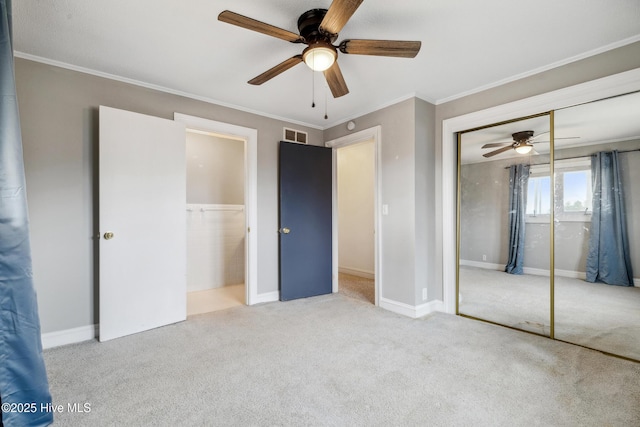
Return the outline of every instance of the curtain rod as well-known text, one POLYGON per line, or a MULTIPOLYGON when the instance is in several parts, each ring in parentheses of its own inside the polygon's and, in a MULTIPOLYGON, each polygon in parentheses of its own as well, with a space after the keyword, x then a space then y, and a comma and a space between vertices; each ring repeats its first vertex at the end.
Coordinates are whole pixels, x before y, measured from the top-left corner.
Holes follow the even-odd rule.
MULTIPOLYGON (((593 154, 586 154, 588 155, 576 156, 569 157, 558 159, 554 159, 558 161, 563 160, 575 159, 589 157, 593 154)), ((629 150, 618 151, 618 153, 627 153, 631 152, 640 151, 640 147, 639 149, 635 149, 629 150)), ((547 165, 550 163, 536 163, 535 165, 547 165)), ((512 166, 507 166, 503 169, 508 169, 512 166)), ((533 166, 535 166, 534 165, 530 165, 533 166)))

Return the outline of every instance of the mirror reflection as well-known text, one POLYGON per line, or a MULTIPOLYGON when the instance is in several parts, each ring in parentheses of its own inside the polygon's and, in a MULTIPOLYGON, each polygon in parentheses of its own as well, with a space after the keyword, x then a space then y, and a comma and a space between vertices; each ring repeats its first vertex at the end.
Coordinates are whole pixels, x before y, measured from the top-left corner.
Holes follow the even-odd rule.
POLYGON ((462 133, 459 140, 459 240, 458 310, 460 314, 547 336, 640 361, 640 176, 640 91, 554 111, 553 169, 551 168, 550 117, 543 115, 462 133), (552 246, 550 225, 552 216, 554 225, 552 246))
POLYGON ((548 336, 551 328, 550 294, 550 232, 551 184, 549 176, 550 130, 550 117, 543 115, 460 134, 459 198, 460 202, 458 310, 461 314, 548 336))
POLYGON ((640 93, 634 93, 555 111, 555 128, 557 133, 579 136, 576 140, 558 140, 555 145, 555 263, 555 338, 640 361, 640 287, 640 218, 640 93))

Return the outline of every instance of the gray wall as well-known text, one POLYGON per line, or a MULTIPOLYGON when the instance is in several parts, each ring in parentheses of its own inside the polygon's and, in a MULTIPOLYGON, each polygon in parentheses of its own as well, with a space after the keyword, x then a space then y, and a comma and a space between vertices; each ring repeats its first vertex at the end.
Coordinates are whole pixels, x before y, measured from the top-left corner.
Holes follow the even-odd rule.
POLYGON ((97 181, 98 105, 104 105, 169 119, 177 112, 247 127, 258 129, 258 276, 259 280, 258 293, 278 291, 277 149, 283 126, 308 131, 310 144, 323 145, 322 131, 195 100, 22 59, 16 58, 16 80, 21 119, 31 230, 33 267, 43 333, 92 325, 98 322, 96 268, 93 236, 97 233, 97 181))
MULTIPOLYGON (((596 55, 487 90, 451 101, 437 105, 435 113, 436 118, 435 137, 435 187, 436 197, 435 202, 438 207, 436 211, 436 240, 441 247, 442 241, 442 227, 443 221, 441 209, 442 201, 442 122, 447 119, 478 111, 563 88, 634 69, 640 67, 640 41, 625 46, 596 55)), ((441 300, 443 291, 442 282, 442 251, 437 251, 435 263, 438 267, 436 278, 438 295, 432 296, 441 300)), ((452 137, 446 143, 456 144, 456 140, 452 137)), ((446 221, 455 221, 455 218, 447 218, 446 221)))
MULTIPOLYGON (((381 193, 379 203, 389 205, 389 215, 380 216, 382 239, 381 267, 383 284, 382 297, 413 306, 422 303, 422 287, 429 287, 429 282, 435 275, 435 267, 432 256, 435 251, 435 244, 433 239, 434 219, 433 189, 434 185, 433 165, 434 161, 434 106, 417 98, 412 98, 355 119, 356 131, 382 125, 382 143, 380 155, 381 171, 381 193)), ((325 140, 332 140, 350 133, 343 124, 325 130, 325 140)))
POLYGON ((436 209, 435 198, 435 177, 434 173, 435 157, 435 106, 420 99, 415 99, 415 180, 416 184, 415 191, 416 224, 415 229, 415 300, 416 306, 424 302, 422 289, 427 287, 427 301, 440 299, 439 294, 440 285, 436 281, 436 265, 435 214, 436 209))
POLYGON ((186 141, 186 158, 187 204, 229 204, 244 205, 244 142, 242 141, 191 132, 187 132, 186 141))
MULTIPOLYGON (((415 189, 414 163, 415 153, 415 99, 410 99, 355 119, 356 131, 382 125, 382 146, 379 154, 381 163, 381 192, 379 204, 389 204, 389 215, 380 217, 382 249, 381 258, 381 267, 383 284, 382 297, 392 300, 413 305, 415 292, 415 252, 413 243, 415 232, 415 203, 414 199, 415 189)), ((345 135, 349 133, 344 124, 325 130, 325 140, 329 141, 345 135)))

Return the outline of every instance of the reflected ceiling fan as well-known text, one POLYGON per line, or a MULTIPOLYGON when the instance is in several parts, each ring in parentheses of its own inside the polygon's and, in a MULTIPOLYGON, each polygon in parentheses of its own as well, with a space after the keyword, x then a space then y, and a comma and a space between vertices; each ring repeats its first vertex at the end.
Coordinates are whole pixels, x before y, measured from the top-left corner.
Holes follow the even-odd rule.
MULTIPOLYGON (((534 143, 548 142, 550 141, 544 141, 536 140, 543 135, 550 133, 549 131, 541 133, 534 137, 534 131, 528 130, 526 131, 517 132, 512 134, 512 141, 499 142, 486 144, 481 147, 483 149, 501 147, 499 149, 483 154, 486 158, 494 156, 513 149, 520 154, 539 154, 534 148, 534 143)), ((580 137, 567 137, 565 138, 554 138, 554 140, 576 139, 580 137)))
POLYGON ((338 50, 344 54, 372 55, 381 56, 414 58, 418 53, 421 46, 421 41, 370 40, 360 39, 344 40, 337 45, 333 45, 339 33, 364 0, 334 0, 328 9, 312 9, 302 14, 298 20, 298 28, 300 35, 227 10, 219 14, 218 19, 224 22, 285 40, 294 43, 306 44, 307 46, 301 53, 284 61, 247 82, 254 85, 260 85, 298 64, 304 62, 315 71, 323 71, 325 78, 332 93, 335 98, 340 97, 349 93, 347 86, 337 62, 338 50))

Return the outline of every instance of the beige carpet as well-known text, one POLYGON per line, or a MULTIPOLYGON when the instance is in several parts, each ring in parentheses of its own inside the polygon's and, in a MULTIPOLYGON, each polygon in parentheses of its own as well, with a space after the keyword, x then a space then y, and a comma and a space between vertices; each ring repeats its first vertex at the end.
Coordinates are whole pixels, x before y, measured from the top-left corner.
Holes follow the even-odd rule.
POLYGON ((56 426, 450 426, 640 426, 640 365, 588 349, 452 315, 435 314, 420 320, 407 318, 338 294, 306 299, 238 307, 192 317, 185 322, 102 343, 90 342, 48 350, 44 352, 54 404, 89 403, 90 412, 74 413, 67 411, 55 414, 56 426))
MULTIPOLYGON (((555 338, 630 358, 640 361, 640 288, 613 286, 600 283, 589 283, 583 280, 560 277, 555 277, 555 338)), ((499 271, 467 267, 460 267, 460 290, 461 294, 460 313, 533 332, 548 335, 550 322, 550 294, 548 277, 529 275, 512 275, 499 271)))
POLYGON ((339 282, 338 291, 345 296, 373 304, 375 304, 375 287, 374 280, 348 274, 344 273, 339 273, 339 282))

